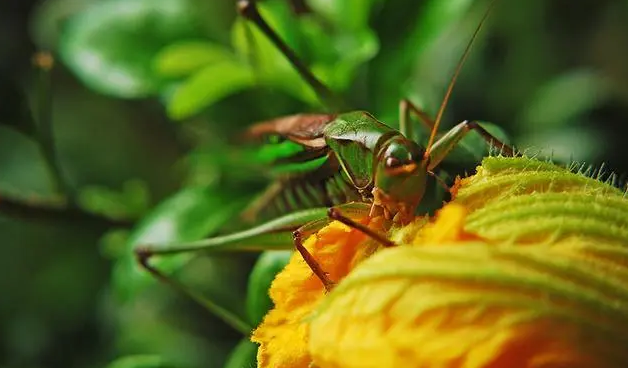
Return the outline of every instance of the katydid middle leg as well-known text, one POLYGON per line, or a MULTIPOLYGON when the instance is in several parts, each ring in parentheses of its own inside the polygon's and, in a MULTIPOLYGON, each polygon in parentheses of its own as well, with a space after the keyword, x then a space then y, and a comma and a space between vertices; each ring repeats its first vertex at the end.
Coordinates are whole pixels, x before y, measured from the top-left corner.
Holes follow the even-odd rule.
POLYGON ((471 131, 474 130, 479 133, 482 138, 488 143, 495 146, 500 149, 501 153, 507 156, 514 156, 514 151, 512 147, 504 143, 481 126, 475 121, 464 121, 451 129, 444 135, 434 143, 429 153, 430 161, 427 167, 430 172, 432 170, 442 162, 447 155, 464 136, 471 131))
POLYGON ((413 139, 412 133, 413 134, 410 122, 410 113, 415 114, 419 119, 426 127, 430 132, 434 126, 434 121, 425 111, 413 104, 410 100, 406 99, 402 99, 399 104, 399 129, 401 133, 408 138, 413 139))

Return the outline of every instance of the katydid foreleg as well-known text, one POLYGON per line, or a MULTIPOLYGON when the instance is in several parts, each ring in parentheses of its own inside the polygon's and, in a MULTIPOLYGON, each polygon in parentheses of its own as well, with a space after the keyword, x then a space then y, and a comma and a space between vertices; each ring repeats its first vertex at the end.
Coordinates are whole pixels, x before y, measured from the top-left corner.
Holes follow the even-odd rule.
POLYGON ((358 207, 358 203, 350 203, 348 204, 334 207, 330 207, 327 212, 327 218, 310 222, 301 227, 293 232, 293 241, 295 247, 314 274, 321 282, 328 293, 337 283, 330 279, 329 275, 311 253, 307 249, 303 244, 303 239, 321 228, 331 220, 335 220, 363 233, 372 239, 386 247, 391 247, 397 245, 384 235, 357 221, 351 217, 362 216, 368 216, 368 211, 367 207, 358 207))
POLYGON ((427 167, 429 172, 436 167, 445 159, 448 154, 459 142, 466 134, 473 130, 479 133, 482 138, 489 144, 497 147, 501 153, 507 156, 514 156, 514 150, 508 145, 504 143, 481 126, 475 121, 464 121, 451 129, 444 135, 434 143, 429 152, 429 163, 427 167))

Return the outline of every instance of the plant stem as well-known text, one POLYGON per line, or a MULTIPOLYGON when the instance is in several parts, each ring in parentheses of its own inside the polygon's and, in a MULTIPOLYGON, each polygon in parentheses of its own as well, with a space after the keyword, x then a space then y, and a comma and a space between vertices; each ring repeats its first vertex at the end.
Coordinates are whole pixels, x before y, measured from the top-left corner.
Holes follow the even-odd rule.
POLYGON ((52 118, 53 108, 52 103, 51 70, 54 64, 54 60, 49 52, 38 52, 34 58, 34 63, 39 69, 37 94, 38 110, 38 123, 36 131, 36 138, 39 144, 39 147, 53 178, 56 191, 66 197, 70 206, 72 206, 73 200, 69 186, 65 180, 60 166, 54 141, 54 136, 52 122, 52 118))

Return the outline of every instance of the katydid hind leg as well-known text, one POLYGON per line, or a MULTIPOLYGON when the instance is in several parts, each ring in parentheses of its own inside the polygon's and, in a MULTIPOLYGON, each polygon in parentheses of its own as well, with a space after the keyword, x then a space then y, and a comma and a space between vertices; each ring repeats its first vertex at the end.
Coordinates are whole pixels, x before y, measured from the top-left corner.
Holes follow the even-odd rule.
POLYGON ((211 313, 218 317, 233 328, 248 337, 253 327, 237 315, 232 312, 228 309, 218 304, 212 300, 191 289, 177 280, 167 275, 151 264, 150 259, 154 254, 149 247, 141 247, 136 249, 135 253, 137 262, 140 266, 158 280, 167 285, 175 291, 192 299, 205 308, 211 313))
POLYGON ((486 130, 475 121, 464 121, 451 129, 438 140, 434 143, 430 152, 430 160, 428 166, 428 170, 431 171, 443 161, 451 150, 458 144, 463 137, 471 131, 475 131, 489 144, 494 146, 500 150, 501 154, 508 156, 514 156, 515 153, 513 148, 506 144, 486 130))
POLYGON ((413 133, 410 116, 411 113, 415 115, 424 126, 431 132, 434 127, 434 121, 425 111, 413 104, 410 100, 406 99, 402 99, 399 104, 399 120, 400 132, 405 136, 413 140, 413 133))

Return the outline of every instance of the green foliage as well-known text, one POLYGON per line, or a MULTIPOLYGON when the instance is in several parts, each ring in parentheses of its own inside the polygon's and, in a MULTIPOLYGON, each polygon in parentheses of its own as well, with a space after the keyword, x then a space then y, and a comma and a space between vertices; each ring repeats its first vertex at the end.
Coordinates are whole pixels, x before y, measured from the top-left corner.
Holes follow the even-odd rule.
POLYGON ((189 1, 149 0, 106 0, 95 3, 73 17, 68 24, 61 39, 59 51, 64 61, 86 85, 97 91, 114 96, 128 98, 144 97, 156 93, 163 82, 152 70, 152 61, 155 55, 162 47, 175 40, 197 36, 198 19, 189 1))
MULTIPOLYGON (((0 224, 6 254, 1 268, 21 282, 6 280, 0 309, 1 331, 11 341, 0 349, 8 354, 8 366, 99 366, 119 355, 109 368, 138 367, 254 367, 255 347, 229 326, 161 284, 137 265, 134 250, 142 244, 176 248, 187 242, 247 229, 237 215, 268 183, 269 178, 296 168, 282 165, 269 170, 265 164, 301 149, 292 144, 242 146, 237 135, 253 122, 299 112, 336 112, 333 106, 325 104, 260 31, 237 15, 233 2, 204 0, 47 0, 33 11, 30 26, 33 42, 43 49, 52 49, 61 66, 53 70, 53 125, 41 125, 38 74, 22 76, 30 57, 29 39, 8 33, 0 44, 0 86, 0 205, 16 199, 29 210, 20 220, 3 212, 0 224), (52 129, 58 159, 43 152, 37 133, 40 126, 52 129), (57 193, 50 163, 58 162, 71 195, 57 193), (13 305, 21 306, 17 317, 8 313, 13 305), (69 221, 58 214, 72 211, 69 221), (78 346, 69 354, 63 347, 78 346), (43 306, 29 311, 28 305, 43 306)), ((565 12, 542 1, 514 3, 498 1, 465 66, 444 119, 442 131, 461 120, 482 119, 495 123, 482 123, 491 132, 523 149, 532 146, 554 151, 556 158, 592 161, 615 153, 615 167, 628 166, 625 154, 612 151, 624 135, 616 133, 627 117, 622 113, 628 94, 622 50, 626 33, 625 6, 603 2, 565 12), (614 126, 604 125, 610 115, 620 121, 614 126)), ((288 0, 265 0, 259 3, 263 16, 304 61, 351 109, 363 108, 393 127, 397 121, 399 99, 405 97, 434 114, 453 70, 487 3, 473 0, 387 0, 305 1, 311 11, 295 15, 288 0)), ((290 233, 227 243, 204 257, 155 255, 149 263, 237 317, 255 326, 272 305, 267 293, 271 280, 287 261, 290 251, 264 252, 253 266, 254 256, 233 252, 237 249, 290 249, 290 233)), ((472 169, 487 152, 483 139, 471 133, 447 156, 445 179, 472 169)), ((423 211, 443 203, 443 190, 428 188, 423 211)), ((0 12, 0 19, 7 28, 27 14, 13 18, 0 12)))
POLYGON ((174 368, 174 365, 166 364, 162 358, 158 356, 150 355, 134 355, 136 356, 131 356, 120 358, 116 360, 107 366, 107 368, 174 368))
POLYGON ((196 73, 176 89, 172 96, 168 106, 168 113, 171 118, 176 119, 181 119, 189 117, 197 113, 203 108, 212 104, 230 94, 247 87, 251 86, 254 80, 253 76, 248 68, 229 61, 212 63, 204 67, 200 72, 196 73))
POLYGON ((573 70, 550 80, 538 90, 527 109, 525 114, 519 123, 528 128, 534 128, 540 125, 549 126, 561 126, 567 121, 573 121, 582 115, 605 102, 611 96, 608 87, 608 83, 603 76, 593 70, 573 70))
MULTIPOLYGON (((135 229, 127 241, 127 249, 123 257, 118 263, 114 275, 114 284, 124 299, 131 298, 148 285, 155 282, 154 278, 138 266, 133 251, 135 247, 150 244, 165 245, 170 243, 185 242, 199 239, 213 234, 240 211, 248 200, 239 196, 231 197, 217 188, 191 187, 185 188, 161 203, 148 214, 135 229)), ((192 254, 181 254, 175 256, 159 258, 153 261, 154 265, 166 273, 171 273, 179 269, 191 258, 192 254)))
POLYGON ((253 343, 247 338, 241 340, 231 353, 224 367, 225 368, 252 368, 256 367, 256 361, 257 345, 253 343))
POLYGON ((208 64, 226 61, 233 62, 233 56, 229 50, 222 46, 201 40, 183 40, 169 45, 159 51, 153 60, 155 73, 163 77, 168 78, 185 77, 197 71, 208 64))
POLYGON ((35 123, 28 106, 28 102, 24 92, 17 84, 16 82, 8 78, 0 76, 0 101, 2 101, 3 107, 0 114, 0 126, 8 127, 28 136, 34 135, 36 131, 35 123))
POLYGON ((149 206, 149 196, 148 189, 143 181, 136 180, 132 180, 124 183, 122 190, 117 192, 105 187, 93 186, 84 187, 79 194, 78 201, 79 205, 87 210, 96 213, 105 215, 106 217, 127 219, 138 218, 148 210, 149 206))

